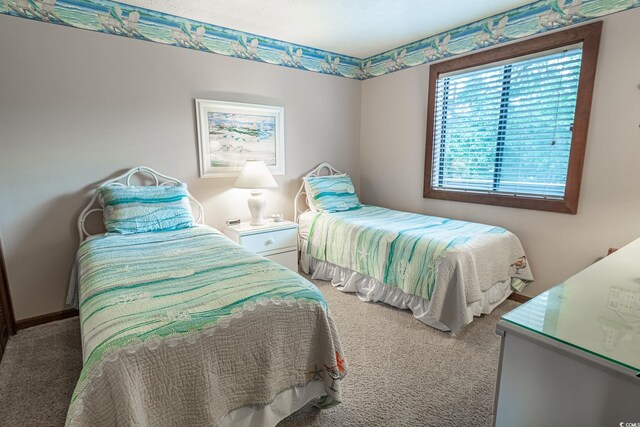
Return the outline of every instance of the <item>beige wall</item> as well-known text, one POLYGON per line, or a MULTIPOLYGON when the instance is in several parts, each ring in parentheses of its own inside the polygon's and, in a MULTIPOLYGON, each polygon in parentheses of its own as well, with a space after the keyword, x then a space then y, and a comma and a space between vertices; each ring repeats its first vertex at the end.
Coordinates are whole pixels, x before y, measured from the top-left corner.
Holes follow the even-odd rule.
POLYGON ((519 236, 530 259, 536 281, 523 292, 532 296, 558 283, 587 266, 606 253, 609 246, 618 247, 640 237, 640 67, 640 49, 636 46, 640 36, 640 9, 605 17, 578 215, 572 215, 426 199, 422 198, 426 124, 426 108, 428 65, 420 66, 362 82, 360 169, 361 198, 368 203, 394 208, 498 225, 508 228, 519 236))
POLYGON ((197 144, 193 98, 199 98, 281 105, 285 107, 286 159, 287 175, 276 178, 281 187, 268 193, 268 211, 292 215, 292 200, 302 174, 323 160, 353 175, 363 201, 389 207, 499 225, 512 230, 521 238, 532 264, 537 281, 524 292, 533 296, 590 264, 613 246, 620 246, 640 236, 640 63, 640 52, 635 45, 640 38, 640 9, 605 18, 579 213, 571 215, 422 199, 422 187, 428 66, 422 66, 361 82, 45 24, 0 15, 0 229, 17 319, 63 310, 69 272, 77 245, 76 219, 88 196, 89 187, 132 166, 143 164, 187 181, 193 194, 206 206, 206 223, 219 227, 228 216, 248 217, 245 192, 232 189, 233 178, 198 179, 197 144))
POLYGON ((0 15, 0 234, 5 253, 10 284, 17 320, 63 310, 68 278, 77 245, 76 219, 87 199, 88 187, 130 167, 143 164, 187 182, 194 196, 204 204, 207 224, 219 227, 229 216, 249 217, 245 191, 231 189, 233 178, 199 179, 194 98, 200 98, 279 105, 285 107, 286 176, 276 177, 280 187, 267 193, 268 212, 283 212, 290 218, 300 176, 321 161, 329 161, 358 178, 361 82, 290 69, 42 23, 0 15))

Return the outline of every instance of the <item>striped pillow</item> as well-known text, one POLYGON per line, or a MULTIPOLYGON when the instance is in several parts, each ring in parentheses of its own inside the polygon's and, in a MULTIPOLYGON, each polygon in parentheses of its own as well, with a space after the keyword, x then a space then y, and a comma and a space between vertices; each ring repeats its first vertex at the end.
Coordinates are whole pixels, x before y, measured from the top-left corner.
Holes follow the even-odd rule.
POLYGON ((315 204, 317 210, 324 212, 334 212, 351 210, 360 208, 361 206, 351 179, 348 175, 335 175, 331 176, 304 177, 306 190, 315 204))
POLYGON ((186 184, 182 183, 174 186, 127 186, 108 184, 98 188, 100 202, 103 208, 105 227, 108 233, 130 234, 146 232, 175 230, 192 227, 195 223, 192 213, 186 184))

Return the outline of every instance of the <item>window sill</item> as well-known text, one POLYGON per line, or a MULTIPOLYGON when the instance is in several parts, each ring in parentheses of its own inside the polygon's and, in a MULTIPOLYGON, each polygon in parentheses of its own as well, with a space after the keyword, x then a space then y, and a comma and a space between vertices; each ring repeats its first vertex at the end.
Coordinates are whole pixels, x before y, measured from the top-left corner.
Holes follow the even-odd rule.
POLYGON ((518 196, 512 196, 493 194, 488 194, 442 190, 428 189, 424 191, 423 197, 426 198, 471 203, 517 208, 535 210, 573 214, 577 214, 577 200, 573 203, 567 200, 556 200, 518 196))

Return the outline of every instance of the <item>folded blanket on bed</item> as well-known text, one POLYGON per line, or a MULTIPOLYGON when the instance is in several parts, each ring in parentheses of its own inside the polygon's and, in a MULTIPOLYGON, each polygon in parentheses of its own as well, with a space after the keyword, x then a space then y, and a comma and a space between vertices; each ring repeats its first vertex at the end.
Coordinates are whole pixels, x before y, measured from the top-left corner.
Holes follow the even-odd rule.
POLYGON ((315 214, 308 239, 307 253, 313 257, 370 276, 387 285, 398 287, 406 293, 432 301, 435 293, 452 293, 451 286, 461 293, 467 304, 480 300, 484 291, 496 283, 511 279, 513 287, 519 290, 528 282, 533 280, 521 243, 516 236, 503 228, 487 225, 398 211, 372 206, 364 205, 361 209, 353 211, 315 214))
POLYGON ((154 425, 217 425, 228 412, 247 405, 267 405, 280 392, 316 381, 323 382, 327 397, 323 403, 340 402, 340 379, 346 374, 346 365, 335 328, 322 295, 314 285, 284 267, 248 252, 211 228, 197 227, 176 231, 92 238, 82 244, 77 255, 77 271, 84 366, 70 405, 67 425, 154 425))

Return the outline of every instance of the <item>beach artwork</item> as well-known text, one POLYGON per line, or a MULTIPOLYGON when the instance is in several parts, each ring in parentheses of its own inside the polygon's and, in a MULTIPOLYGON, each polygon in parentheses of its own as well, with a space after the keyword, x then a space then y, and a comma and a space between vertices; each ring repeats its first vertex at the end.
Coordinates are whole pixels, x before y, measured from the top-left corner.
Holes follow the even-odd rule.
POLYGON ((203 100, 196 100, 196 105, 198 117, 198 126, 200 161, 200 177, 214 177, 237 176, 247 160, 263 160, 274 175, 284 175, 283 111, 282 107, 203 100))

